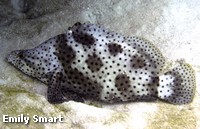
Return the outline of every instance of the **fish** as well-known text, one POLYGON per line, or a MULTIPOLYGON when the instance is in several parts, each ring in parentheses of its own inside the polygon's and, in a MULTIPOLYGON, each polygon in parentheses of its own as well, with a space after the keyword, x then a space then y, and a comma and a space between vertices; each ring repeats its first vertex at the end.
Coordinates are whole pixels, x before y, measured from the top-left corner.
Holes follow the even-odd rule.
POLYGON ((125 36, 119 33, 110 30, 99 25, 88 23, 83 23, 77 22, 66 30, 66 32, 58 35, 47 40, 35 47, 30 49, 12 51, 6 58, 7 62, 11 64, 25 74, 37 79, 47 85, 47 101, 52 104, 57 104, 70 101, 83 102, 88 99, 110 103, 132 102, 141 101, 151 101, 160 100, 169 103, 178 105, 191 103, 194 97, 196 87, 194 70, 188 63, 181 61, 175 66, 166 70, 166 59, 155 45, 146 39, 135 36, 125 36))

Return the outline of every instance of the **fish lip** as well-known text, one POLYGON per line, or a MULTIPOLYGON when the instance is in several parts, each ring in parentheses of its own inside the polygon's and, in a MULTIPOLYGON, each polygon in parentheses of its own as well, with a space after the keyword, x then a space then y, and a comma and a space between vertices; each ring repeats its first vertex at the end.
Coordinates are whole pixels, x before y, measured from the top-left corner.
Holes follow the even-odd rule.
POLYGON ((10 63, 11 61, 12 63, 11 57, 12 59, 12 55, 13 57, 18 55, 21 51, 22 50, 13 50, 15 51, 11 51, 5 58, 6 61, 10 63))
POLYGON ((12 61, 9 60, 12 53, 11 51, 5 58, 5 61, 10 63, 12 61))

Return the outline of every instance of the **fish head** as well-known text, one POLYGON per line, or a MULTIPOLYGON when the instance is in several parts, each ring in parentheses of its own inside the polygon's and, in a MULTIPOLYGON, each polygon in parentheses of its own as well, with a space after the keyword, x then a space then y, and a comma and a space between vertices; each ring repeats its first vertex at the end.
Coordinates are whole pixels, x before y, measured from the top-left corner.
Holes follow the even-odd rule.
POLYGON ((59 52, 58 50, 58 52, 55 50, 65 49, 63 46, 58 48, 58 46, 54 44, 57 42, 56 37, 53 37, 46 41, 40 44, 40 45, 30 49, 16 50, 11 52, 6 58, 7 62, 11 64, 18 69, 27 75, 38 79, 39 80, 47 84, 55 70, 61 69, 60 68, 60 64, 58 58, 59 52))
POLYGON ((16 51, 12 51, 6 58, 7 62, 11 64, 18 69, 27 75, 33 77, 38 77, 39 73, 41 75, 42 73, 45 74, 44 72, 45 72, 44 68, 39 64, 42 64, 38 62, 39 56, 38 58, 37 54, 32 54, 30 51, 32 50, 14 50, 16 51))
POLYGON ((12 51, 6 58, 7 62, 11 64, 24 73, 30 76, 35 77, 35 71, 37 68, 36 64, 31 63, 33 62, 32 56, 31 58, 31 54, 28 54, 27 50, 14 50, 16 51, 12 51))

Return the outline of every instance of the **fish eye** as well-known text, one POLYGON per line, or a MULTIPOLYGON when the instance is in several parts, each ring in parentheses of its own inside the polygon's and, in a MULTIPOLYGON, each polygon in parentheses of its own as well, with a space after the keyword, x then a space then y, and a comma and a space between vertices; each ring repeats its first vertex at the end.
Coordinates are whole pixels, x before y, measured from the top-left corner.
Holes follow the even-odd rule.
POLYGON ((19 53, 18 57, 19 55, 19 58, 23 58, 23 53, 19 53))

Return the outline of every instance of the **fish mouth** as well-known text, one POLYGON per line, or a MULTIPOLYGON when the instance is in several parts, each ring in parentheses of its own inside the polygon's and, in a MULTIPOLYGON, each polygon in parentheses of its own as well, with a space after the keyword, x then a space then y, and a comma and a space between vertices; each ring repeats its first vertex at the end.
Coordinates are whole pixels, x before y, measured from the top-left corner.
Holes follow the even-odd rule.
POLYGON ((11 62, 11 59, 10 61, 12 54, 13 53, 9 53, 5 58, 5 61, 9 63, 11 62))
POLYGON ((12 61, 18 59, 16 58, 20 58, 18 56, 21 51, 22 50, 17 50, 10 52, 5 58, 5 59, 8 63, 12 63, 12 61))

